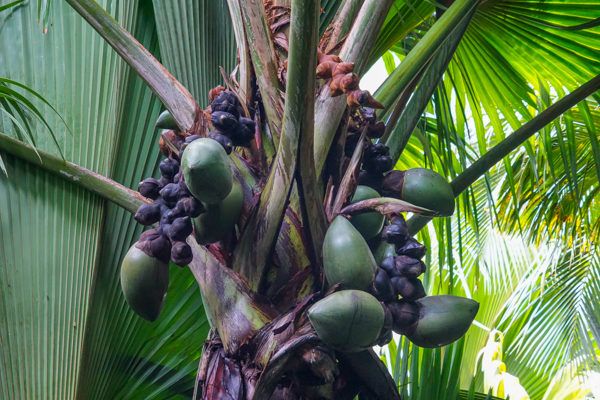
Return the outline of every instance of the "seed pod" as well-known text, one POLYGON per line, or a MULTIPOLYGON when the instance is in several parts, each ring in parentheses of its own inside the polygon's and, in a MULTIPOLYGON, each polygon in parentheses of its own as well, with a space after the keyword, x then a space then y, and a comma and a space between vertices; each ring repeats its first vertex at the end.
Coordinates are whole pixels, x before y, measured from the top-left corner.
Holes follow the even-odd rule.
POLYGON ((185 241, 177 241, 173 243, 171 251, 171 260, 176 264, 180 266, 184 266, 189 264, 193 260, 193 256, 191 248, 185 241))
POLYGON ((380 121, 374 124, 369 124, 367 130, 367 135, 369 138, 376 139, 380 138, 384 135, 386 128, 385 124, 380 121))
MULTIPOLYGON (((361 233, 366 240, 369 240, 378 235, 382 228, 384 223, 384 216, 377 212, 368 212, 359 214, 353 216, 351 220, 352 225, 361 233)), ((351 204, 368 199, 380 197, 378 192, 368 186, 358 185, 350 202, 351 204)))
POLYGON ((180 192, 180 185, 177 183, 169 183, 159 191, 161 197, 165 202, 166 204, 173 205, 178 201, 180 192))
POLYGON ((398 255, 405 255, 409 257, 420 259, 423 258, 426 253, 426 247, 413 238, 409 237, 405 243, 400 247, 396 251, 398 255))
POLYGON ((167 264, 159 260, 148 255, 134 244, 129 250, 122 262, 121 266, 120 275, 121 287, 125 298, 130 307, 140 316, 146 320, 153 321, 157 318, 161 310, 167 290, 169 273, 167 264))
POLYGON ((217 204, 209 205, 205 205, 205 212, 193 219, 194 231, 196 239, 199 244, 207 244, 219 241, 232 231, 240 216, 243 203, 243 193, 242 188, 239 182, 235 179, 231 192, 224 200, 217 204))
POLYGON ((365 292, 357 290, 343 290, 332 294, 319 301, 308 310, 308 317, 318 336, 327 345, 337 350, 345 352, 356 352, 370 347, 376 342, 384 322, 384 310, 380 303, 371 295, 365 292))
POLYGON ((134 217, 136 221, 145 226, 153 224, 159 221, 161 216, 161 209, 159 204, 152 203, 154 204, 144 204, 139 207, 134 217))
POLYGON ((374 174, 378 175, 388 171, 392 169, 394 165, 391 157, 387 155, 380 155, 370 159, 366 159, 363 163, 363 168, 368 171, 374 174))
POLYGON ((231 113, 225 112, 216 111, 211 114, 211 121, 214 126, 219 130, 223 132, 229 132, 234 131, 239 129, 239 122, 237 117, 231 113))
POLYGON ((138 247, 144 251, 147 254, 167 264, 170 258, 171 246, 171 242, 164 234, 160 234, 153 238, 142 243, 138 241, 138 247))
POLYGON ((376 100, 375 100, 369 91, 358 89, 348 93, 347 100, 347 105, 350 107, 358 107, 362 106, 367 107, 378 109, 382 109, 386 108, 376 100))
POLYGON ((153 200, 157 199, 159 196, 160 184, 158 180, 154 178, 147 178, 139 183, 138 188, 138 192, 143 196, 149 198, 153 200))
POLYGON ((192 223, 190 217, 185 216, 174 219, 168 231, 166 231, 169 237, 173 241, 183 241, 191 234, 193 230, 192 223))
POLYGON ((163 176, 169 179, 172 179, 179 170, 179 163, 176 161, 170 158, 165 158, 167 159, 162 160, 160 164, 159 163, 159 168, 162 175, 163 176))
POLYGON ((415 328, 405 333, 406 337, 417 346, 431 348, 443 346, 456 341, 466 333, 477 313, 479 307, 478 303, 470 299, 447 295, 441 296, 428 296, 421 299, 416 302, 419 307, 419 317, 415 328))
POLYGON ((230 161, 225 151, 220 144, 213 140, 208 138, 202 138, 190 143, 183 153, 181 165, 185 181, 191 193, 199 200, 205 203, 212 204, 218 203, 226 197, 230 192, 232 187, 233 177, 231 169, 230 161))
POLYGON ((389 256, 391 257, 387 257, 379 264, 381 269, 385 271, 390 277, 395 275, 395 257, 393 256, 389 256))
POLYGON ((383 183, 384 195, 394 197, 408 202, 414 205, 431 210, 442 216, 449 216, 453 214, 455 205, 453 189, 449 183, 442 176, 431 170, 420 168, 416 168, 405 171, 392 171, 385 176, 383 183))
POLYGON ((419 314, 419 308, 415 303, 403 300, 402 300, 387 304, 393 318, 393 323, 392 327, 393 331, 399 334, 402 334, 417 321, 419 314))
POLYGON ((368 245, 362 236, 347 219, 342 216, 337 216, 330 225, 326 233, 323 244, 323 259, 324 271, 329 285, 341 284, 344 289, 352 289, 367 290, 372 284, 377 267, 368 245))
POLYGON ((208 137, 218 142, 223 148, 227 154, 231 153, 233 149, 233 144, 232 140, 228 137, 222 134, 218 131, 213 131, 209 132, 208 137))
POLYGON ((402 296, 402 298, 409 300, 415 300, 424 297, 426 294, 423 286, 420 280, 414 278, 402 277, 395 276, 391 278, 391 282, 396 294, 402 296))
POLYGON ((167 110, 164 110, 159 116, 156 122, 155 126, 160 129, 179 130, 179 128, 176 122, 171 113, 167 110))
POLYGON ((358 183, 362 185, 368 186, 378 191, 381 186, 383 178, 382 174, 377 175, 364 170, 359 172, 358 183))
POLYGON ((205 211, 204 207, 200 201, 191 196, 180 199, 175 207, 183 209, 184 213, 188 216, 192 218, 196 218, 205 211))
POLYGON ((405 243, 409 236, 408 229, 395 224, 391 224, 384 227, 382 231, 382 236, 381 234, 382 239, 389 243, 393 244, 397 246, 401 246, 405 243))
POLYGON ((425 272, 426 268, 424 263, 417 259, 412 258, 407 256, 402 255, 395 258, 395 268, 399 275, 408 277, 415 278, 425 272))
POLYGON ((374 285, 376 297, 381 301, 388 302, 394 300, 396 297, 389 277, 385 270, 379 269, 375 276, 374 285))

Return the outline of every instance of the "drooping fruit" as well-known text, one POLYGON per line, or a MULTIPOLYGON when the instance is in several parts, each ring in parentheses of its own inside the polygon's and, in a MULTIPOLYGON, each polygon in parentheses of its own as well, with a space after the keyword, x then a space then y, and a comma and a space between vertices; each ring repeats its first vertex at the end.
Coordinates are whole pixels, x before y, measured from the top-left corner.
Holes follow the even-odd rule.
POLYGON ((415 301, 419 307, 419 317, 415 328, 405 334, 410 341, 418 346, 431 348, 443 346, 456 341, 466 333, 477 313, 479 304, 473 300, 466 298, 448 295, 430 296, 415 301))
MULTIPOLYGON (((351 222, 354 226, 363 236, 367 240, 368 240, 376 236, 382 229, 385 217, 377 212, 366 212, 368 213, 357 214, 352 217, 351 222)), ((351 203, 356 203, 365 200, 380 197, 379 193, 375 190, 367 186, 359 185, 356 190, 351 200, 351 203)))
POLYGON ((161 129, 178 130, 179 128, 176 123, 175 120, 172 115, 168 110, 164 110, 159 116, 157 120, 155 125, 156 127, 161 129))
POLYGON ((196 239, 199 244, 206 244, 216 242, 224 238, 226 234, 230 232, 238 220, 242 209, 243 201, 243 193, 242 188, 239 182, 234 181, 232 189, 228 196, 218 204, 209 204, 205 205, 205 212, 201 214, 193 220, 194 230, 196 239))
POLYGON ((341 284, 342 288, 347 289, 352 289, 367 290, 373 281, 377 266, 367 243, 360 233, 347 219, 342 216, 337 216, 330 225, 325 236, 323 246, 323 260, 324 270, 327 280, 330 285, 341 284))
POLYGON ((138 248, 136 243, 129 250, 122 262, 120 273, 121 285, 124 296, 127 302, 134 311, 143 318, 150 321, 156 320, 162 308, 168 285, 169 273, 168 264, 146 254, 145 252, 138 248))
POLYGON ((385 176, 383 183, 383 195, 395 197, 408 202, 414 205, 428 209, 436 212, 442 216, 448 216, 453 214, 455 206, 454 194, 451 186, 444 177, 431 170, 422 168, 416 168, 403 171, 392 171, 385 176))
POLYGON ((383 327, 385 315, 382 305, 371 295, 365 292, 357 290, 343 290, 329 295, 312 306, 308 312, 308 317, 318 336, 324 343, 338 350, 345 352, 356 352, 367 348, 375 344, 383 327))
POLYGON ((226 197, 231 191, 233 179, 231 168, 230 161, 223 147, 217 141, 207 138, 200 138, 189 144, 183 152, 181 165, 185 181, 191 193, 198 199, 204 203, 210 204, 214 204, 218 203, 226 197))

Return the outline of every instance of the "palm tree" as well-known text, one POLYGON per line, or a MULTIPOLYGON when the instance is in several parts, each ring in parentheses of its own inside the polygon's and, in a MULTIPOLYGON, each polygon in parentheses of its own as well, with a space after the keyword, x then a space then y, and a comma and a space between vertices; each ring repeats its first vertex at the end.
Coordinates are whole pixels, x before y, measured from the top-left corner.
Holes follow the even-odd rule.
MULTIPOLYGON (((531 370, 528 358, 545 364, 549 377, 576 358, 596 362, 587 349, 597 350, 597 283, 598 193, 599 161, 597 97, 590 98, 600 85, 598 2, 494 1, 463 0, 438 2, 398 0, 250 1, 209 2, 160 0, 128 2, 71 0, 39 3, 38 9, 17 0, 0 13, 0 77, 0 104, 4 117, 0 145, 4 175, 0 181, 1 304, 2 398, 227 398, 241 398, 253 390, 256 399, 291 395, 281 383, 306 367, 297 354, 312 351, 322 357, 324 371, 332 368, 313 331, 286 329, 308 295, 320 293, 318 264, 325 226, 322 207, 327 181, 350 192, 333 166, 347 131, 345 96, 332 98, 323 80, 316 80, 317 51, 339 54, 361 76, 382 56, 391 74, 373 95, 385 107, 377 116, 387 124, 384 140, 400 170, 424 165, 451 179, 458 206, 454 218, 439 218, 418 237, 438 252, 428 255, 431 268, 425 278, 429 294, 452 293, 477 298, 483 306, 477 318, 483 324, 506 331, 510 371, 527 374, 528 389, 540 382, 545 368, 531 370), (246 185, 245 204, 233 248, 193 245, 194 259, 187 269, 170 268, 169 292, 159 320, 150 325, 131 312, 120 291, 118 269, 126 252, 143 230, 130 215, 147 200, 132 190, 142 178, 157 174, 159 133, 153 126, 164 104, 182 131, 199 130, 209 89, 225 82, 256 112, 262 144, 233 156, 236 174, 246 185), (535 268, 515 262, 505 269, 479 263, 479 257, 495 226, 566 253, 549 261, 539 260, 535 268), (519 331, 527 326, 537 346, 530 350, 519 331), (557 348, 566 349, 560 356, 548 357, 557 348), (540 328, 539 320, 558 321, 540 328), (58 113, 41 113, 52 105, 58 113)), ((485 333, 471 330, 466 339, 444 350, 421 350, 404 339, 388 359, 393 377, 372 351, 335 355, 340 368, 336 398, 398 398, 397 390, 412 398, 456 398, 469 371, 456 366, 472 364, 485 340, 485 333)), ((414 215, 409 222, 414 234, 427 224, 430 217, 414 215)), ((507 246, 503 259, 520 258, 507 246)), ((547 383, 531 395, 540 399, 547 383)))

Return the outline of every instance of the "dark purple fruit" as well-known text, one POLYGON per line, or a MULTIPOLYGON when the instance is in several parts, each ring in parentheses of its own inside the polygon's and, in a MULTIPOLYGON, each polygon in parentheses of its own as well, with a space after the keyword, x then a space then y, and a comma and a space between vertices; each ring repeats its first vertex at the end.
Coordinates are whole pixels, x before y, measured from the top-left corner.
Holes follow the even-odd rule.
POLYGON ((382 174, 392 169, 394 165, 393 161, 391 157, 387 155, 379 155, 371 159, 365 160, 364 164, 364 168, 368 171, 374 174, 382 174))
POLYGON ((236 96, 230 91, 225 90, 220 93, 211 103, 211 112, 226 112, 235 115, 236 119, 241 113, 239 102, 236 96))
POLYGON ((368 125, 367 131, 367 135, 369 138, 376 139, 380 138, 384 135, 386 128, 385 124, 380 121, 373 124, 368 125))
POLYGON ((134 217, 136 221, 143 225, 150 225, 155 223, 159 221, 161 217, 161 209, 159 204, 152 203, 154 204, 145 204, 139 207, 134 217))
POLYGON ((358 180, 358 184, 361 185, 368 186, 378 191, 382 184, 383 179, 383 175, 379 174, 373 174, 367 171, 361 170, 359 174, 358 180))
POLYGON ((164 176, 161 176, 160 180, 159 178, 159 185, 160 189, 164 188, 167 185, 173 181, 173 180, 168 178, 164 176))
POLYGON ((231 138, 235 146, 249 147, 251 142, 254 138, 255 134, 255 123, 252 119, 243 117, 240 120, 240 129, 236 131, 231 133, 231 138))
POLYGON ((194 134, 186 137, 184 141, 185 144, 188 144, 194 141, 195 140, 199 139, 202 136, 195 134, 194 134))
POLYGON ((184 214, 192 218, 195 218, 205 211, 204 207, 201 202, 194 198, 195 197, 189 197, 183 198, 177 203, 176 207, 184 210, 184 214))
POLYGON ((230 132, 238 130, 240 128, 240 124, 236 115, 226 112, 216 111, 211 114, 211 121, 214 127, 223 132, 230 132))
POLYGON ((415 278, 401 277, 394 277, 390 279, 396 294, 402 296, 402 298, 410 300, 415 300, 424 297, 426 294, 423 286, 420 280, 415 278))
POLYGON ((419 318, 419 311, 418 306, 414 303, 403 300, 401 300, 387 305, 393 317, 393 323, 392 328, 394 332, 401 334, 408 328, 412 326, 419 318))
POLYGON ((385 270, 379 268, 375 276, 374 282, 375 294, 378 299, 385 302, 391 301, 395 299, 395 294, 389 277, 385 270))
POLYGON ((160 236, 160 233, 157 228, 153 228, 146 231, 141 234, 139 239, 138 242, 141 243, 143 242, 152 240, 160 236))
POLYGON ((389 276, 393 276, 395 272, 395 257, 386 257, 381 263, 380 265, 379 265, 381 269, 385 270, 386 272, 389 276))
POLYGON ((174 219, 169 228, 166 232, 170 239, 174 241, 183 241, 192 233, 193 229, 191 218, 187 216, 174 219))
MULTIPOLYGON (((171 224, 174 220, 178 218, 187 216, 187 214, 184 209, 183 206, 179 207, 179 201, 175 207, 171 209, 163 215, 164 219, 164 220, 167 224, 171 224)), ((163 219, 162 217, 161 220, 163 219)))
POLYGON ((409 257, 420 259, 423 258, 426 253, 426 247, 413 238, 409 237, 405 243, 400 247, 396 251, 398 255, 405 255, 409 257))
POLYGON ((159 191, 160 195, 165 202, 172 205, 176 203, 179 198, 180 190, 180 185, 177 183, 168 183, 164 188, 159 191))
POLYGON ((225 150, 227 154, 231 153, 233 149, 233 144, 232 140, 228 137, 222 134, 218 131, 213 131, 209 132, 208 137, 218 142, 225 150))
POLYGON ((158 259, 159 260, 166 263, 169 261, 171 252, 171 243, 169 239, 164 235, 158 235, 150 240, 146 240, 144 243, 139 243, 139 247, 147 254, 158 259))
POLYGON ((184 266, 189 264, 193 259, 192 251, 190 246, 186 242, 182 241, 177 241, 173 243, 171 250, 171 260, 176 264, 180 266, 184 266))
POLYGON ((378 143, 374 144, 371 144, 365 147, 364 154, 365 159, 370 159, 374 158, 378 156, 384 156, 389 154, 389 148, 382 143, 378 143))
POLYGON ((402 255, 395 258, 395 263, 396 269, 399 274, 403 276, 415 278, 424 273, 426 269, 425 264, 418 259, 413 258, 406 256, 402 255))
POLYGON ((138 188, 138 192, 143 196, 154 200, 159 197, 160 183, 157 179, 153 178, 147 178, 139 183, 138 188))
POLYGON ((393 224, 390 224, 383 228, 382 233, 382 239, 389 243, 397 246, 401 246, 405 243, 409 236, 407 229, 401 226, 393 224))
POLYGON ((173 179, 173 178, 179 171, 179 163, 176 161, 170 158, 165 158, 167 159, 162 160, 159 166, 160 171, 163 177, 165 177, 169 179, 173 179))

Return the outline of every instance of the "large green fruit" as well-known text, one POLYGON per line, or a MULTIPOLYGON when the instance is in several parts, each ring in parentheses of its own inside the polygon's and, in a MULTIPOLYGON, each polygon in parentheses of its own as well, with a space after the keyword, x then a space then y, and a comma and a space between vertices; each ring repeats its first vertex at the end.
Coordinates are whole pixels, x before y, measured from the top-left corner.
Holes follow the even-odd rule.
POLYGON ((479 308, 479 304, 473 300, 461 297, 446 295, 440 296, 427 296, 416 301, 419 308, 419 318, 414 329, 406 335, 411 342, 421 347, 433 348, 443 346, 453 342, 462 337, 467 331, 475 317, 479 308))
MULTIPOLYGON (((368 240, 376 236, 382 229, 384 222, 384 216, 377 212, 366 212, 368 213, 357 214, 352 217, 351 222, 354 226, 363 236, 367 240, 368 240)), ((365 200, 380 197, 380 194, 375 190, 369 186, 359 185, 356 190, 351 200, 351 203, 356 203, 365 200)))
POLYGON ((325 236, 323 246, 323 260, 324 270, 327 280, 330 285, 341 284, 343 289, 352 289, 367 290, 372 284, 377 267, 375 260, 365 240, 355 227, 343 216, 337 216, 330 225, 325 236))
POLYGON ((164 110, 159 116, 156 122, 155 126, 158 128, 163 129, 174 130, 178 130, 179 128, 176 122, 171 113, 167 110, 164 110))
POLYGON ((454 194, 451 186, 445 178, 435 172, 428 169, 420 168, 416 168, 404 171, 392 171, 385 176, 382 186, 384 195, 395 197, 413 204, 436 212, 442 216, 449 216, 453 214, 455 206, 454 194))
POLYGON ((233 178, 230 161, 227 154, 221 145, 217 141, 207 138, 200 138, 190 143, 185 149, 182 156, 181 165, 185 181, 191 193, 199 200, 208 204, 216 204, 220 202, 229 194, 232 188, 233 178))
POLYGON ((241 185, 235 180, 232 189, 228 196, 218 204, 205 204, 205 212, 201 214, 193 220, 194 229, 196 240, 201 244, 206 244, 215 242, 221 240, 227 233, 231 232, 239 217, 242 209, 243 201, 243 193, 241 185))
POLYGON ((122 291, 127 302, 134 311, 146 320, 153 321, 158 317, 162 307, 167 290, 169 277, 168 265, 161 261, 148 255, 137 247, 136 243, 129 250, 122 262, 120 273, 122 291))
POLYGON ((368 293, 358 290, 343 290, 332 294, 314 304, 308 311, 308 317, 317 334, 322 341, 333 348, 345 352, 356 352, 373 346, 376 342, 383 327, 385 316, 384 309, 377 299, 368 293))

